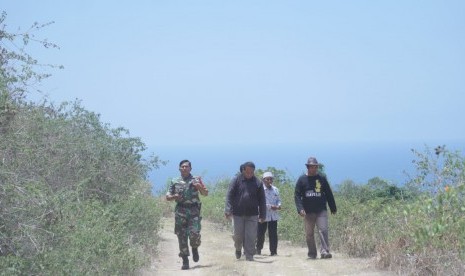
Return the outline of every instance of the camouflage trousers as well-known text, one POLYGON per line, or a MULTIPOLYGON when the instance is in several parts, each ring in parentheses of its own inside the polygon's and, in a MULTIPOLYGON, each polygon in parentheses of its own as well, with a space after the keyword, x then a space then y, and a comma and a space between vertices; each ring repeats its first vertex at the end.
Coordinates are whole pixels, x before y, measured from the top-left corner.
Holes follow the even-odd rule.
POLYGON ((192 248, 196 248, 200 246, 201 242, 201 233, 200 235, 201 226, 200 207, 198 206, 186 207, 176 206, 175 213, 175 227, 174 231, 178 238, 179 248, 180 251, 179 256, 189 256, 188 240, 190 241, 190 245, 192 248))

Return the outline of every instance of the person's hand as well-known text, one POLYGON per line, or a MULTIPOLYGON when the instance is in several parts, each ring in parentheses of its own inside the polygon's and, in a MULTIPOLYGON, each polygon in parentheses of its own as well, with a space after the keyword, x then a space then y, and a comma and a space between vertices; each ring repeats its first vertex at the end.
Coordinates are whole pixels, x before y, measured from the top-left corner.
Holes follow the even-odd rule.
POLYGON ((270 206, 271 210, 277 210, 278 208, 278 206, 272 205, 271 204, 271 208, 270 206))
POLYGON ((198 191, 201 193, 199 194, 205 195, 203 196, 208 195, 208 190, 203 183, 199 182, 194 182, 196 183, 193 183, 194 188, 198 191))
POLYGON ((192 184, 196 190, 202 190, 200 189, 204 188, 203 184, 199 182, 195 182, 192 184))
POLYGON ((300 216, 305 217, 306 213, 304 209, 302 209, 299 213, 300 216))
POLYGON ((180 198, 179 194, 175 194, 173 195, 167 195, 166 198, 168 201, 177 200, 180 198))
POLYGON ((232 214, 230 213, 225 213, 225 218, 227 219, 231 219, 232 218, 232 214))
POLYGON ((265 221, 265 219, 261 218, 259 218, 258 222, 260 223, 264 223, 265 221))

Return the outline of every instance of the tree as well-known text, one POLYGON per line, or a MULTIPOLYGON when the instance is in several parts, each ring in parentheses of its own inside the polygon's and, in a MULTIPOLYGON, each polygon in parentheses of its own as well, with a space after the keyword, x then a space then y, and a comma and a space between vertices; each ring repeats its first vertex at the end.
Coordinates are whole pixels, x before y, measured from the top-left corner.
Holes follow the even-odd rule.
POLYGON ((426 147, 424 152, 420 152, 416 150, 412 149, 413 154, 417 157, 412 161, 416 169, 416 175, 412 177, 411 175, 407 185, 417 186, 424 191, 425 190, 433 194, 443 191, 446 187, 454 187, 465 183, 465 159, 458 151, 452 152, 446 149, 445 146, 435 148, 434 154, 429 147, 426 147))
POLYGON ((53 48, 60 49, 57 45, 46 40, 36 38, 34 32, 54 23, 50 22, 45 24, 34 23, 27 31, 14 33, 8 31, 6 21, 7 14, 4 10, 0 16, 0 134, 4 133, 6 129, 17 112, 19 104, 23 104, 29 89, 35 86, 44 79, 49 77, 50 73, 40 72, 33 69, 56 68, 64 68, 61 66, 46 64, 41 64, 24 50, 30 42, 34 42, 46 48, 53 48))
POLYGON ((277 169, 274 167, 268 167, 265 169, 257 169, 255 173, 256 173, 257 177, 261 178, 264 172, 268 172, 267 171, 272 173, 274 177, 274 181, 275 185, 277 183, 283 184, 290 183, 291 181, 284 170, 277 169))
POLYGON ((29 29, 24 32, 13 33, 8 31, 5 21, 7 16, 7 12, 3 11, 0 17, 0 86, 3 99, 6 97, 2 94, 8 93, 7 98, 15 103, 25 98, 29 88, 41 82, 42 80, 51 76, 49 73, 42 72, 38 72, 37 68, 64 68, 62 66, 40 63, 26 52, 26 48, 30 42, 34 42, 46 48, 52 48, 59 49, 58 45, 50 42, 46 39, 37 38, 34 33, 39 30, 55 22, 51 22, 43 24, 35 23, 29 29))

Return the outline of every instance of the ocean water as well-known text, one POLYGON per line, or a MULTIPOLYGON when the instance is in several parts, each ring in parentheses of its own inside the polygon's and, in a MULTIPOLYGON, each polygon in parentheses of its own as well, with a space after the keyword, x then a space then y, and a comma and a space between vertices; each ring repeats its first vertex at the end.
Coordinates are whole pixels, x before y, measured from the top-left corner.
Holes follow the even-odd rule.
POLYGON ((433 143, 411 142, 413 143, 349 143, 298 145, 230 146, 202 146, 190 147, 176 146, 155 148, 151 146, 150 150, 163 160, 167 160, 169 164, 149 173, 149 179, 153 186, 154 194, 165 191, 168 180, 179 175, 178 167, 181 160, 186 159, 192 161, 192 174, 202 176, 205 183, 213 184, 223 178, 230 178, 239 171, 239 165, 247 161, 254 161, 256 168, 264 169, 268 167, 274 167, 285 171, 291 179, 296 179, 306 171, 305 163, 310 156, 316 157, 320 163, 324 164, 328 179, 332 186, 336 186, 346 180, 351 180, 358 184, 364 184, 373 177, 379 177, 397 185, 404 185, 408 180, 410 175, 415 175, 415 169, 412 162, 416 157, 411 150, 412 149, 423 152, 428 148, 432 150, 436 146, 446 144, 447 150, 465 152, 465 142, 433 143))

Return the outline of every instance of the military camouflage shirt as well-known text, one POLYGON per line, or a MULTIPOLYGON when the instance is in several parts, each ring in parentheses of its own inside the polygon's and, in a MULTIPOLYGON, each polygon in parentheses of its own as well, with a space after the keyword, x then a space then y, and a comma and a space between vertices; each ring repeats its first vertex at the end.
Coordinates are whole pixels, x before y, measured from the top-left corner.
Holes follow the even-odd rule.
POLYGON ((194 183, 199 181, 198 177, 195 177, 190 174, 187 178, 178 177, 171 180, 171 184, 167 193, 167 195, 172 195, 177 194, 181 197, 175 201, 180 205, 183 206, 198 204, 200 203, 199 194, 198 190, 193 186, 194 183))

